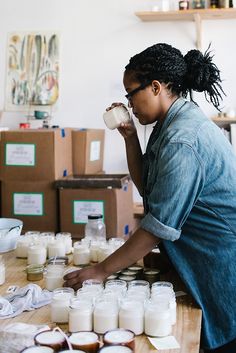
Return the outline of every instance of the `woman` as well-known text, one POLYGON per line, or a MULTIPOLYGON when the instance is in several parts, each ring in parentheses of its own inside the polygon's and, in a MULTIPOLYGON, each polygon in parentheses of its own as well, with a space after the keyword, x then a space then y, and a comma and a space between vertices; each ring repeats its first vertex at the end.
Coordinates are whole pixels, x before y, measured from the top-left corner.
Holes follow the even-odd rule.
POLYGON ((134 123, 123 124, 119 129, 125 141, 129 169, 132 179, 143 197, 145 213, 141 226, 127 242, 111 256, 98 265, 67 275, 65 284, 78 288, 86 278, 97 278, 103 280, 112 273, 132 264, 145 255, 154 247, 161 242, 169 258, 188 289, 202 310, 203 318, 201 344, 206 352, 236 352, 236 302, 235 297, 236 283, 236 159, 230 144, 225 138, 219 128, 205 116, 196 104, 183 98, 189 94, 192 101, 192 91, 204 92, 206 97, 219 111, 219 103, 222 98, 222 92, 220 74, 209 53, 202 54, 197 50, 191 50, 184 57, 180 51, 166 44, 156 44, 131 58, 124 72, 124 85, 127 92, 126 96, 135 116, 142 125, 156 123, 149 140, 146 152, 143 157, 134 123))

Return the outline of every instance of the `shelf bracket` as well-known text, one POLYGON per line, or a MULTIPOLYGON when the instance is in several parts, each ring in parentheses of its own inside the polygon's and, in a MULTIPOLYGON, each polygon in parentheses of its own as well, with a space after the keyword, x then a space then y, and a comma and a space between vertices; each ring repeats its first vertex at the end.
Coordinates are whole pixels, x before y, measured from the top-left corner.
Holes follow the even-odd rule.
POLYGON ((199 13, 197 13, 193 15, 196 26, 196 45, 197 49, 201 51, 202 47, 202 22, 201 17, 199 13))

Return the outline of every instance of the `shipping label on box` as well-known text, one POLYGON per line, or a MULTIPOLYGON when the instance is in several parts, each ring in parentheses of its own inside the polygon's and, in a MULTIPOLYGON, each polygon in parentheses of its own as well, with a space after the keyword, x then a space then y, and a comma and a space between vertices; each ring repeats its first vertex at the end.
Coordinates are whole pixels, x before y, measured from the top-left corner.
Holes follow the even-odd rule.
POLYGON ((96 200, 73 200, 73 223, 76 224, 86 224, 88 221, 88 215, 91 214, 101 214, 103 217, 103 222, 104 220, 104 213, 105 215, 104 208, 104 201, 96 200))
POLYGON ((44 197, 43 193, 13 193, 13 213, 14 215, 33 216, 43 216, 44 214, 44 197))
POLYGON ((14 143, 6 143, 5 148, 5 165, 8 166, 27 166, 31 167, 35 166, 35 160, 36 148, 35 144, 14 143))
POLYGON ((101 158, 100 154, 101 146, 101 141, 91 141, 90 146, 90 161, 96 161, 100 159, 101 158))

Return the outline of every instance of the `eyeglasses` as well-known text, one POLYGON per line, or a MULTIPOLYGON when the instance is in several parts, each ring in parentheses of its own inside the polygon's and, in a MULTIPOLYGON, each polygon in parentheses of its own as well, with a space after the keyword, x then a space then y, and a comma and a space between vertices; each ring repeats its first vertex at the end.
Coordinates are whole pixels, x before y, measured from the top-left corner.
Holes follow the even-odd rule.
POLYGON ((145 89, 149 84, 150 86, 150 83, 144 83, 142 84, 133 90, 131 91, 127 94, 124 96, 127 98, 129 105, 131 102, 131 100, 134 95, 141 90, 145 89))

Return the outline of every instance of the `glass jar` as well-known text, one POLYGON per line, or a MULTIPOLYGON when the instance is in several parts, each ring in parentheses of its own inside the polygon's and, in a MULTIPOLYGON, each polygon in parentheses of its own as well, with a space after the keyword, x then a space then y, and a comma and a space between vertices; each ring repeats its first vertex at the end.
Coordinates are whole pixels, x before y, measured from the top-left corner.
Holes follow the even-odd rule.
POLYGON ((89 247, 85 244, 81 244, 79 241, 74 243, 74 249, 73 258, 73 262, 75 266, 84 266, 89 264, 90 262, 90 251, 89 247))
POLYGON ((3 285, 5 282, 5 264, 3 258, 2 254, 1 256, 0 254, 0 285, 3 285))
POLYGON ((65 335, 62 334, 62 333, 55 330, 44 330, 46 331, 39 332, 39 333, 35 335, 34 340, 37 346, 41 346, 42 347, 46 346, 51 348, 56 351, 58 351, 62 349, 65 346, 66 342, 65 335))
POLYGON ((119 327, 122 328, 128 329, 134 332, 136 334, 134 335, 139 335, 143 333, 144 329, 144 311, 143 304, 139 301, 134 300, 130 298, 125 300, 121 303, 119 314, 119 327))
POLYGON ((16 247, 16 257, 19 258, 27 258, 28 254, 28 248, 31 242, 31 240, 29 236, 22 236, 17 240, 16 247))
POLYGON ((115 280, 108 280, 105 284, 105 289, 109 289, 110 291, 117 292, 121 295, 123 296, 126 292, 127 288, 127 284, 126 281, 118 279, 113 279, 115 280))
POLYGON ((28 248, 28 264, 36 264, 41 265, 45 264, 47 256, 47 251, 45 247, 38 245, 33 245, 28 248))
POLYGON ((148 281, 149 283, 149 285, 151 285, 157 281, 160 280, 160 272, 157 268, 156 270, 152 269, 145 269, 143 272, 143 276, 144 280, 148 281))
POLYGON ((176 323, 177 307, 175 294, 173 290, 166 291, 166 290, 162 292, 160 291, 154 291, 152 294, 151 299, 153 302, 157 302, 168 301, 169 309, 170 309, 171 323, 173 325, 176 323))
POLYGON ((43 279, 44 266, 43 265, 31 264, 26 267, 27 279, 29 281, 38 281, 43 279))
POLYGON ((64 279, 63 281, 64 271, 64 265, 50 264, 46 267, 45 282, 45 288, 50 291, 52 291, 55 289, 62 287, 63 285, 64 279))
POLYGON ((135 351, 130 348, 126 346, 118 345, 114 345, 110 346, 103 346, 99 351, 99 353, 118 353, 116 352, 123 353, 132 353, 135 351))
POLYGON ((96 291, 97 293, 101 293, 103 290, 103 282, 95 279, 90 279, 83 281, 82 285, 82 289, 84 290, 91 291, 96 291))
POLYGON ((106 240, 106 228, 104 223, 103 222, 103 216, 100 214, 91 214, 89 215, 88 216, 88 221, 86 225, 85 226, 85 238, 92 240, 106 240))
POLYGON ((94 331, 99 334, 103 334, 107 331, 109 330, 118 328, 118 306, 114 304, 116 303, 113 301, 105 301, 101 300, 96 302, 94 312, 93 319, 94 317, 94 331))
POLYGON ((135 349, 135 337, 134 332, 131 331, 131 330, 123 328, 117 328, 119 329, 110 330, 104 334, 103 339, 104 345, 106 346, 113 345, 111 346, 116 345, 120 344, 120 345, 128 347, 133 350, 135 349))
POLYGON ((48 257, 61 256, 65 256, 66 252, 66 249, 64 241, 61 239, 56 239, 56 240, 48 244, 48 257))
POLYGON ((71 288, 64 287, 66 288, 58 288, 53 291, 53 293, 51 305, 51 320, 56 323, 68 323, 69 317, 69 312, 70 300, 73 298, 74 294, 74 290, 71 288))
POLYGON ((38 346, 31 346, 29 347, 28 347, 21 351, 21 353, 53 353, 55 352, 53 348, 48 347, 44 346, 45 347, 41 346, 42 347, 38 346))
POLYGON ((144 331, 147 336, 159 337, 163 337, 168 335, 171 333, 172 327, 171 322, 170 311, 169 306, 167 301, 158 303, 150 301, 146 307, 145 312, 145 322, 144 327, 145 327, 144 331))
POLYGON ((67 232, 61 232, 56 234, 56 239, 61 240, 64 242, 65 246, 65 252, 66 254, 70 254, 72 250, 72 242, 71 233, 67 232))
MULTIPOLYGON (((80 300, 79 298, 72 298, 70 303, 69 316, 69 331, 71 332, 86 331, 92 331, 93 323, 93 306, 91 302, 91 301, 80 300)), ((72 347, 75 348, 77 347, 72 347)))

